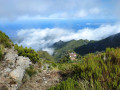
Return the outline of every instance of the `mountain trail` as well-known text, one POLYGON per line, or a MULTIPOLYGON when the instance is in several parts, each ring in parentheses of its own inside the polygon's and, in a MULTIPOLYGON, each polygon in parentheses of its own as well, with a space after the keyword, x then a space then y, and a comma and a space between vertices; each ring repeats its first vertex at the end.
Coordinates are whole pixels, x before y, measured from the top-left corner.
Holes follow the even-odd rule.
MULTIPOLYGON (((46 90, 50 88, 50 87, 55 85, 60 82, 61 78, 59 72, 60 71, 54 71, 56 70, 52 71, 54 70, 49 70, 48 66, 50 65, 46 64, 45 63, 46 66, 44 67, 47 67, 46 70, 42 69, 41 72, 39 72, 29 80, 22 85, 18 90, 46 90)), ((35 66, 33 67, 36 67, 38 69, 37 65, 35 66)))
POLYGON ((22 56, 18 56, 17 52, 14 48, 13 46, 11 49, 5 48, 4 53, 4 60, 0 61, 0 90, 17 90, 20 86, 22 82, 21 82, 25 73, 25 69, 28 68, 31 63, 29 58, 27 58, 22 56))

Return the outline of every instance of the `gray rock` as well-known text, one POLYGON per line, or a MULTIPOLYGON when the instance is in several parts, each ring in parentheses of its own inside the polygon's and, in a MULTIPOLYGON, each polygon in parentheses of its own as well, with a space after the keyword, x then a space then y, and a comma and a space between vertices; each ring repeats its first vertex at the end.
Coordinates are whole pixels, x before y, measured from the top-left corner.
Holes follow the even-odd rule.
POLYGON ((16 69, 13 70, 10 74, 11 77, 18 81, 21 81, 23 78, 25 71, 26 67, 27 69, 31 63, 29 58, 24 57, 20 56, 18 58, 17 56, 16 69))
POLYGON ((31 63, 29 58, 21 56, 18 56, 17 51, 16 52, 13 46, 12 49, 9 49, 5 48, 5 59, 4 57, 5 61, 1 63, 4 63, 0 65, 4 65, 0 67, 0 83, 5 84, 8 88, 8 90, 17 90, 17 88, 21 85, 22 81, 23 78, 25 74, 25 70, 28 68, 31 63), (11 84, 11 80, 15 81, 15 83, 12 82, 11 84))
POLYGON ((6 68, 5 67, 4 72, 10 72, 12 70, 10 68, 6 68))

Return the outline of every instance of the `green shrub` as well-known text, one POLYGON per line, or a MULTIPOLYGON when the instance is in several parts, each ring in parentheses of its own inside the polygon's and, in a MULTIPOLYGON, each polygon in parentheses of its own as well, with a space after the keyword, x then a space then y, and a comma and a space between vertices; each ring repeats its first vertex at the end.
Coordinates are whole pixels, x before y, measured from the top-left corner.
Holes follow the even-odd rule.
POLYGON ((1 44, 0 47, 0 60, 4 59, 3 58, 3 54, 4 48, 1 44))
POLYGON ((81 90, 81 89, 78 82, 70 78, 66 79, 68 80, 62 82, 56 86, 54 87, 52 87, 48 90, 81 90))
POLYGON ((11 48, 12 44, 11 40, 9 38, 6 34, 1 31, 0 32, 0 44, 4 46, 4 47, 11 48))
MULTIPOLYGON (((85 80, 89 82, 89 88, 91 88, 95 90, 103 90, 101 89, 110 90, 115 90, 119 88, 120 88, 120 76, 119 78, 120 72, 120 48, 115 48, 117 49, 111 48, 107 48, 105 52, 103 53, 93 54, 89 54, 85 56, 81 57, 81 60, 83 61, 76 63, 67 63, 59 64, 58 67, 61 71, 61 73, 63 77, 64 78, 68 78, 68 77, 72 78, 76 81, 82 82, 78 80, 85 80)), ((64 88, 64 86, 60 86, 63 88, 64 88)))
POLYGON ((32 62, 35 63, 39 61, 40 60, 39 56, 36 51, 33 50, 33 49, 25 47, 24 49, 22 46, 18 46, 17 44, 14 46, 17 51, 18 51, 18 55, 21 56, 29 57, 32 62))
POLYGON ((3 55, 1 49, 0 52, 0 60, 2 60, 3 55))
POLYGON ((71 61, 69 55, 66 55, 62 57, 59 62, 62 63, 69 63, 71 61))
POLYGON ((38 65, 40 69, 42 66, 42 65, 41 61, 38 61, 38 65))
POLYGON ((55 68, 56 66, 57 68, 57 63, 56 63, 53 61, 44 60, 44 63, 46 63, 50 65, 55 68))
POLYGON ((26 73, 31 77, 37 73, 37 71, 33 68, 35 67, 31 66, 27 69, 26 68, 26 73))

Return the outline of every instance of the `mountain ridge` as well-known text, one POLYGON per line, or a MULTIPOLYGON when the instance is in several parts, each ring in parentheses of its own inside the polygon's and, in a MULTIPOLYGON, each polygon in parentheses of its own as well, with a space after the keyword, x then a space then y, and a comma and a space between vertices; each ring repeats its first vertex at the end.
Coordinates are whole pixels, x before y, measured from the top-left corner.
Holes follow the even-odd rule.
POLYGON ((94 42, 92 41, 90 41, 81 39, 79 40, 73 40, 66 42, 60 41, 55 43, 52 47, 55 48, 53 55, 53 56, 55 59, 59 59, 63 57, 65 53, 67 53, 69 51, 74 51, 75 48, 86 44, 90 42, 94 42), (61 45, 61 46, 60 47, 60 45, 61 45))
POLYGON ((87 45, 84 45, 75 49, 75 53, 76 52, 81 55, 84 55, 89 53, 93 53, 97 51, 102 52, 100 51, 105 51, 106 48, 113 48, 120 47, 120 33, 113 35, 99 41, 96 41, 92 43, 88 43, 87 45))

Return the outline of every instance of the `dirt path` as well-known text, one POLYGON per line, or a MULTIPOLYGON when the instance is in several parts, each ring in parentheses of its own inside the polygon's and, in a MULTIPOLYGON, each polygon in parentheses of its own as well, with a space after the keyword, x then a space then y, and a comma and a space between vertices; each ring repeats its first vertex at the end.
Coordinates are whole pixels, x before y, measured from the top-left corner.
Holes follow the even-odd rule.
POLYGON ((58 71, 51 71, 47 69, 45 70, 41 70, 43 71, 38 73, 29 80, 22 85, 18 90, 46 90, 52 86, 57 84, 57 82, 58 84, 61 78, 58 71))

